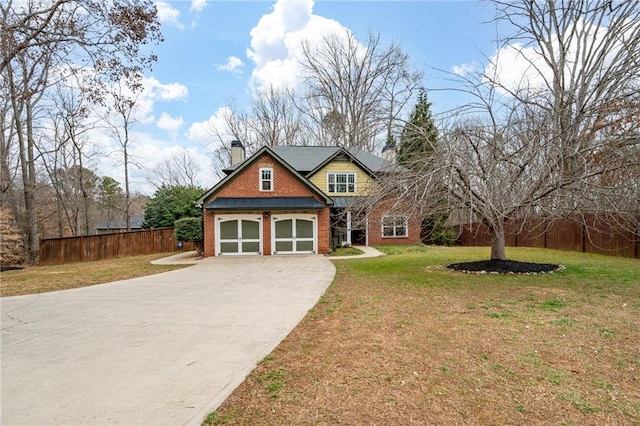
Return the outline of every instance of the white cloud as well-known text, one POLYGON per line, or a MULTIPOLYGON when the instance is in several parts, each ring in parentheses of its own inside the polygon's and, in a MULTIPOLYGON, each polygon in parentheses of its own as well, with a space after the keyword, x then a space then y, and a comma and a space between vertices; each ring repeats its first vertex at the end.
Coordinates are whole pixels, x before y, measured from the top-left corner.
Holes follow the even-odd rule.
POLYGON ((191 2, 190 11, 199 12, 201 12, 207 5, 207 0, 192 0, 191 2))
MULTIPOLYGON (((154 77, 145 77, 142 81, 143 90, 135 98, 135 105, 133 110, 132 121, 138 123, 146 124, 155 122, 153 114, 155 103, 159 101, 167 102, 183 100, 188 96, 188 91, 187 87, 179 83, 162 83, 154 77)), ((123 87, 123 92, 129 92, 131 91, 123 87)))
POLYGON ((192 124, 186 134, 188 139, 192 141, 197 142, 206 146, 209 152, 213 152, 224 142, 228 142, 232 140, 233 136, 227 124, 226 117, 230 117, 231 111, 228 107, 220 107, 206 120, 202 122, 197 122, 192 124))
POLYGON ((183 24, 179 20, 180 15, 180 11, 173 7, 168 3, 163 1, 159 1, 155 3, 155 4, 159 21, 163 24, 171 24, 175 25, 178 29, 183 29, 183 24))
POLYGON ((259 88, 271 85, 278 87, 294 87, 301 81, 301 74, 297 59, 301 51, 301 43, 307 39, 312 44, 319 41, 328 34, 344 34, 348 29, 344 27, 337 21, 313 14, 314 0, 278 0, 274 5, 271 13, 262 16, 259 22, 250 32, 251 38, 250 49, 247 49, 246 56, 256 64, 252 74, 252 86, 259 88))
POLYGON ((152 76, 151 78, 145 78, 143 83, 145 87, 145 92, 151 93, 155 99, 159 99, 163 101, 172 101, 185 99, 188 95, 188 88, 180 83, 168 83, 164 84, 152 76))
MULTIPOLYGON (((491 80, 498 83, 497 89, 501 92, 547 88, 553 77, 552 71, 543 58, 541 52, 538 47, 526 46, 520 43, 515 43, 501 47, 496 51, 484 68, 485 82, 491 80)), ((569 42, 565 52, 567 59, 564 72, 568 82, 576 71, 583 72, 579 68, 586 60, 590 50, 585 47, 584 40, 593 39, 593 46, 602 46, 608 30, 606 27, 599 27, 593 23, 579 20, 576 31, 582 36, 576 37, 563 36, 563 44, 569 42)), ((607 46, 608 51, 604 61, 604 69, 608 66, 625 46, 623 40, 628 37, 619 37, 619 42, 607 46)), ((549 41, 556 55, 561 51, 557 34, 552 34, 549 41)), ((628 28, 625 36, 631 34, 640 24, 636 23, 628 28)))
MULTIPOLYGON (((148 133, 141 131, 135 131, 131 133, 132 142, 128 149, 128 154, 130 159, 129 170, 129 175, 131 190, 147 195, 152 195, 155 190, 153 171, 162 163, 180 153, 186 151, 197 164, 197 172, 196 179, 198 184, 204 188, 211 187, 218 179, 212 166, 212 160, 210 156, 204 155, 201 147, 187 147, 168 142, 154 137, 148 133)), ((124 188, 124 167, 122 161, 122 153, 114 149, 106 135, 97 135, 98 143, 103 149, 104 155, 96 156, 96 169, 99 176, 108 175, 120 183, 124 188)))
POLYGON ((224 70, 232 72, 240 73, 245 64, 244 64, 240 58, 233 56, 228 56, 226 64, 217 65, 217 70, 224 70))
POLYGON ((166 131, 173 135, 182 127, 183 121, 182 117, 172 117, 169 113, 163 112, 159 118, 156 123, 157 127, 166 131))
POLYGON ((476 63, 466 63, 464 64, 454 65, 451 70, 453 73, 459 76, 463 77, 467 75, 477 71, 478 69, 478 64, 476 63))
MULTIPOLYGON (((167 158, 164 153, 168 146, 173 146, 173 142, 166 138, 154 136, 157 128, 167 131, 173 138, 183 125, 183 119, 179 117, 173 117, 164 111, 157 120, 154 116, 154 107, 157 102, 181 101, 188 96, 188 89, 180 83, 171 83, 165 84, 154 78, 142 78, 143 91, 135 98, 135 105, 131 116, 130 141, 129 152, 131 163, 129 169, 131 187, 133 191, 139 191, 149 195, 153 193, 153 188, 149 186, 148 181, 149 172, 158 162, 167 158)), ((90 144, 87 148, 90 152, 99 151, 100 155, 95 156, 97 173, 101 176, 106 175, 113 177, 124 186, 124 169, 121 151, 111 129, 106 124, 102 126, 97 126, 86 136, 90 144)), ((96 107, 92 112, 92 120, 98 123, 103 123, 103 116, 107 115, 107 109, 96 107)), ((122 89, 125 95, 129 91, 124 85, 122 89)))
POLYGON ((498 89, 502 92, 506 92, 506 90, 501 90, 500 86, 510 91, 515 91, 523 89, 534 89, 543 87, 546 79, 551 76, 551 72, 548 66, 546 66, 542 57, 534 47, 525 47, 519 42, 499 48, 490 59, 484 70, 485 81, 492 81, 498 84, 498 89))

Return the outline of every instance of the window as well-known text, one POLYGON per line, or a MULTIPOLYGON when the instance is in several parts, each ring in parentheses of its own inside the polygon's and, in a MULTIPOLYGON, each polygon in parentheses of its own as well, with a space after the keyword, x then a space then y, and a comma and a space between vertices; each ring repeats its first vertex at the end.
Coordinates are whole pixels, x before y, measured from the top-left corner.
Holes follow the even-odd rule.
POLYGON ((355 173, 327 173, 327 192, 332 193, 355 193, 355 187, 356 177, 355 173))
POLYGON ((273 168, 260 168, 259 172, 260 176, 260 191, 273 191, 273 168))
POLYGON ((408 237, 407 217, 405 216, 384 216, 382 226, 382 237, 408 237))

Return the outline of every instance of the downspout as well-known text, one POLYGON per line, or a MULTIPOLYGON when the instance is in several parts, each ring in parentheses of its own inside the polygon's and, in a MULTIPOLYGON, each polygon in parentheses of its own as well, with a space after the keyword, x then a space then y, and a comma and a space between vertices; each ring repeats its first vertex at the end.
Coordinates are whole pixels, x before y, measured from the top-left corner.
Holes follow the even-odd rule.
POLYGON ((196 208, 197 207, 201 208, 201 222, 202 236, 202 240, 199 245, 198 243, 197 255, 200 256, 204 256, 204 249, 205 239, 206 241, 204 230, 205 232, 204 225, 204 217, 205 213, 204 204, 196 204, 196 208))

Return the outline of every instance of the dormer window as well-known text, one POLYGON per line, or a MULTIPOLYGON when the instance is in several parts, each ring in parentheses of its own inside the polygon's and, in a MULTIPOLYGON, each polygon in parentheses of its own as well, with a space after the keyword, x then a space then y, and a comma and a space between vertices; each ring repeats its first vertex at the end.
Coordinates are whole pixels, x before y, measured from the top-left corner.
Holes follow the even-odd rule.
POLYGON ((273 191, 273 168, 260 168, 259 170, 260 184, 260 188, 259 186, 260 191, 273 191))
POLYGON ((356 193, 356 173, 327 173, 327 193, 356 193))

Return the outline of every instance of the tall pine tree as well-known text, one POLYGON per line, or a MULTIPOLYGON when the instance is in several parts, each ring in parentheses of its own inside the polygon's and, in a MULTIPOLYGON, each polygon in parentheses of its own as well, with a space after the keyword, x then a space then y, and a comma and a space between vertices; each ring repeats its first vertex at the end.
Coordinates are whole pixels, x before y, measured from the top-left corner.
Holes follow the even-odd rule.
MULTIPOLYGON (((428 102, 426 90, 422 88, 418 95, 417 101, 409 120, 405 125, 400 135, 400 144, 396 158, 400 165, 418 172, 431 168, 434 164, 432 156, 436 148, 438 136, 438 131, 433 120, 430 108, 432 104, 428 102)), ((441 245, 449 245, 456 241, 457 232, 448 225, 448 213, 439 212, 425 216, 422 223, 421 238, 423 242, 441 245)), ((443 184, 434 186, 434 197, 445 194, 443 184)), ((440 202, 443 207, 446 203, 444 197, 440 202)), ((428 169, 428 173, 433 171, 428 169)))
POLYGON ((412 112, 409 120, 405 125, 400 135, 400 144, 396 157, 399 164, 412 169, 419 168, 421 164, 425 164, 424 157, 433 153, 438 137, 438 131, 434 123, 430 108, 432 104, 428 102, 426 89, 421 89, 418 95, 417 102, 412 112))

